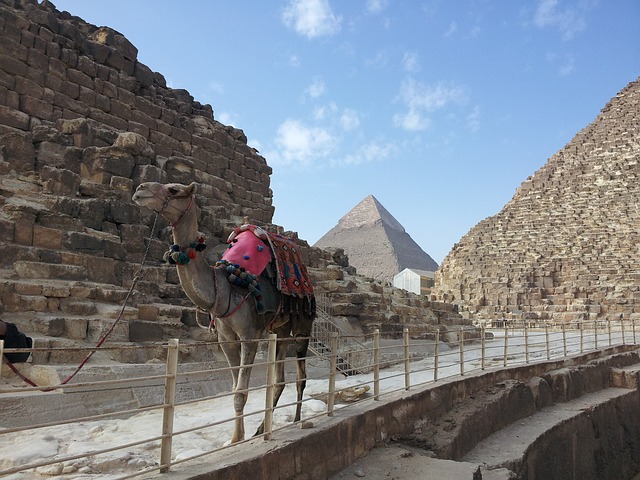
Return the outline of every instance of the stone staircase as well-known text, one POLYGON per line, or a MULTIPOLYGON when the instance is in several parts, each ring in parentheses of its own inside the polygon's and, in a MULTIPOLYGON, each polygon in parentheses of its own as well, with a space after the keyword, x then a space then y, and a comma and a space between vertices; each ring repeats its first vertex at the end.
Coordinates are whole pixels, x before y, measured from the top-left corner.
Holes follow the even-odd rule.
POLYGON ((309 349, 316 355, 327 360, 332 355, 331 344, 331 339, 334 334, 338 334, 338 354, 336 358, 336 370, 346 376, 364 373, 370 371, 372 362, 372 358, 371 351, 359 342, 350 336, 343 330, 339 326, 332 318, 328 312, 319 306, 317 309, 317 316, 313 324, 309 349))
POLYGON ((500 478, 521 478, 530 480, 552 478, 584 479, 629 478, 640 471, 640 431, 630 426, 640 423, 640 413, 637 408, 640 397, 640 359, 637 349, 609 355, 526 378, 507 374, 504 380, 480 390, 463 402, 456 404, 445 414, 417 422, 414 433, 401 437, 393 444, 414 455, 455 461, 471 465, 483 465, 481 478, 494 478, 486 472, 508 470, 512 474, 500 478))

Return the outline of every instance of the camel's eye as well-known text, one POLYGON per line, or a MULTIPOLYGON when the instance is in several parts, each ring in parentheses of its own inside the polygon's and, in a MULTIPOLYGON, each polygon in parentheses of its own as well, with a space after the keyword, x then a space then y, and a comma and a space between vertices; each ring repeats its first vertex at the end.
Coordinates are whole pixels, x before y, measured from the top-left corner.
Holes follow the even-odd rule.
POLYGON ((173 187, 169 187, 168 190, 170 194, 175 195, 178 193, 178 189, 177 189, 173 187))

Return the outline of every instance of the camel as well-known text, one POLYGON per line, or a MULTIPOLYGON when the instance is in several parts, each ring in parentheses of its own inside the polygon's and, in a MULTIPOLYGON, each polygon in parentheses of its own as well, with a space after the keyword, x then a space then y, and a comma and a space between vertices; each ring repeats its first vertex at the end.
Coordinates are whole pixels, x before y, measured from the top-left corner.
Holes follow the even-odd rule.
MULTIPOLYGON (((145 182, 138 186, 132 198, 137 205, 150 209, 164 217, 172 225, 174 249, 186 250, 196 242, 202 243, 202 248, 189 249, 190 259, 184 264, 177 263, 176 267, 181 285, 186 295, 198 308, 210 313, 211 318, 215 318, 215 323, 221 348, 231 368, 233 381, 235 420, 231 444, 243 440, 245 436, 243 412, 248 396, 248 390, 251 371, 258 347, 258 340, 264 337, 267 330, 277 334, 278 339, 276 351, 276 384, 274 399, 275 405, 284 389, 284 361, 288 345, 293 341, 296 347, 297 363, 297 403, 294 422, 300 421, 303 392, 306 384, 306 358, 313 316, 298 315, 280 311, 283 296, 268 278, 259 277, 259 283, 263 296, 272 298, 279 307, 272 312, 258 313, 256 306, 245 289, 231 284, 223 268, 212 267, 200 252, 204 247, 203 239, 198 234, 197 209, 195 205, 196 182, 186 185, 175 183, 162 184, 155 182, 145 182)), ((262 434, 264 430, 264 419, 255 434, 262 434)))

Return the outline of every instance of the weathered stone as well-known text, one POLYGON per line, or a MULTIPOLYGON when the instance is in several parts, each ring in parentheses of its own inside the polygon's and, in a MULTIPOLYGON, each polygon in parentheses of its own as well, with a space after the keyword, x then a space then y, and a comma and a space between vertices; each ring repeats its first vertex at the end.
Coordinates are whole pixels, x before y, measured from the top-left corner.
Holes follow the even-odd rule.
POLYGON ((81 181, 80 176, 66 169, 56 169, 50 166, 47 166, 42 169, 41 176, 43 183, 43 192, 48 193, 65 196, 72 196, 76 195, 79 189, 81 181))
POLYGON ((134 321, 129 323, 129 340, 133 342, 142 342, 161 341, 163 338, 163 328, 158 324, 145 321, 134 321))
POLYGON ((33 144, 31 134, 26 134, 22 135, 18 134, 5 134, 0 137, 0 144, 2 147, 4 160, 17 172, 33 171, 35 169, 36 157, 36 151, 33 144))
POLYGON ((134 155, 138 155, 150 158, 153 158, 154 154, 153 148, 149 144, 143 136, 132 132, 120 132, 118 135, 113 145, 129 152, 134 155))

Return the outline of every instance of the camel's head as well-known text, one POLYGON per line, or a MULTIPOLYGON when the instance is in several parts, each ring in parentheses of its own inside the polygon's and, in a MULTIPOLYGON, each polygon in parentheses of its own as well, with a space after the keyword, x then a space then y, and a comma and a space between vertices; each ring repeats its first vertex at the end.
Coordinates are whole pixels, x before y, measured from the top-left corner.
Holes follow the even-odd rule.
POLYGON ((132 198, 136 204, 150 209, 160 214, 173 224, 177 223, 190 208, 193 202, 192 198, 196 190, 196 184, 184 185, 176 183, 163 184, 156 182, 144 182, 138 186, 132 198))

